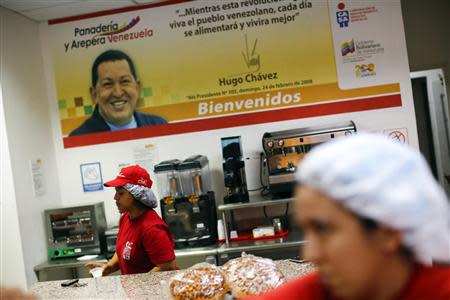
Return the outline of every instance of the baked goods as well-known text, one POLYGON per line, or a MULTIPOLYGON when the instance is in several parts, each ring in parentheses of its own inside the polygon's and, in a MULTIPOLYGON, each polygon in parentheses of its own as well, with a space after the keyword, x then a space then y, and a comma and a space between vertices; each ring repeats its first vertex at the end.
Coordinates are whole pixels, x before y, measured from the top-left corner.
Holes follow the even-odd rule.
POLYGON ((221 267, 229 286, 233 297, 236 298, 240 298, 251 295, 259 295, 277 287, 285 282, 285 277, 277 268, 272 260, 251 255, 246 255, 244 252, 243 256, 229 261, 221 267))
POLYGON ((231 291, 232 296, 238 299, 246 296, 255 295, 259 295, 277 287, 286 281, 284 276, 277 268, 275 264, 272 260, 243 253, 241 257, 229 261, 220 268, 210 264, 204 263, 198 264, 174 276, 169 282, 169 288, 170 296, 175 300, 222 300, 228 291, 231 291))
POLYGON ((228 287, 226 283, 225 278, 220 269, 213 265, 205 263, 194 265, 194 266, 174 276, 169 283, 169 289, 172 299, 179 300, 221 300, 228 291, 228 287))

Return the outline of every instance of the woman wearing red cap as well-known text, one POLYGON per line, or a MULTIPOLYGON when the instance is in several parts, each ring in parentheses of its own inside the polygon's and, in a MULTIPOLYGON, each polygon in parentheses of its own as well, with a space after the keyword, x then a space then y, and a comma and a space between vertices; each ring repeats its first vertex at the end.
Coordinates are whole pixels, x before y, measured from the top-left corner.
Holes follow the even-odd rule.
POLYGON ((129 274, 175 270, 176 268, 173 238, 166 223, 160 218, 153 208, 157 207, 157 199, 151 189, 152 181, 146 170, 137 165, 123 168, 115 179, 104 184, 106 187, 115 187, 116 192, 114 198, 119 211, 122 214, 119 223, 119 230, 116 243, 116 252, 110 261, 105 264, 91 263, 85 265, 89 268, 102 267, 104 276, 116 271, 119 267, 122 275, 129 274))

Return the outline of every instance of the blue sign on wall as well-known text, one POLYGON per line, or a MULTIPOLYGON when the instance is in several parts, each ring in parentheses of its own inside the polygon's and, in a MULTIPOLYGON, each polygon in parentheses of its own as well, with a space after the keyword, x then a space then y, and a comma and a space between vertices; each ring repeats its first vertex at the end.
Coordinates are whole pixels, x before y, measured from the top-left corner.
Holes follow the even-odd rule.
POLYGON ((100 163, 98 162, 94 163, 81 164, 80 169, 83 187, 84 192, 89 192, 103 190, 103 182, 100 163))

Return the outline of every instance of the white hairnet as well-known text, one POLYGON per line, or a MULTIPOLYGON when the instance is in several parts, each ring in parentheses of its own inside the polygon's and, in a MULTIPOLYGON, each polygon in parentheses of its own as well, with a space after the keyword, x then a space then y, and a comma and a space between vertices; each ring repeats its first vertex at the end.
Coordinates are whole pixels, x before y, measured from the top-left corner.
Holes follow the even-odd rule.
POLYGON ((448 200, 443 190, 438 184, 431 173, 427 163, 417 150, 389 139, 381 135, 369 134, 357 134, 318 146, 311 151, 300 164, 296 175, 299 182, 316 188, 358 215, 362 216, 401 231, 403 245, 412 250, 418 260, 424 263, 433 260, 443 262, 450 262, 450 229, 449 222, 450 208, 448 200))
POLYGON ((123 186, 127 191, 131 193, 136 200, 147 206, 151 208, 156 208, 157 206, 157 199, 155 195, 151 189, 144 186, 138 185, 136 185, 128 183, 123 186))

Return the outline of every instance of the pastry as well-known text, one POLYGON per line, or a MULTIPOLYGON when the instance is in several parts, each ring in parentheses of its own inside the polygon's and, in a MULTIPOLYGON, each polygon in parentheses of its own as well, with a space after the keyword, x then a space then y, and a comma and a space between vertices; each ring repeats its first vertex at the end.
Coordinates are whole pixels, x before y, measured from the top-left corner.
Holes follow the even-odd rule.
POLYGON ((218 300, 222 299, 228 290, 225 278, 220 269, 215 266, 206 264, 200 264, 174 276, 170 281, 169 288, 171 296, 175 300, 218 300))
POLYGON ((233 296, 238 299, 246 296, 262 294, 277 287, 286 281, 284 276, 277 268, 272 260, 251 255, 244 255, 244 256, 228 261, 222 268, 224 274, 233 296))

